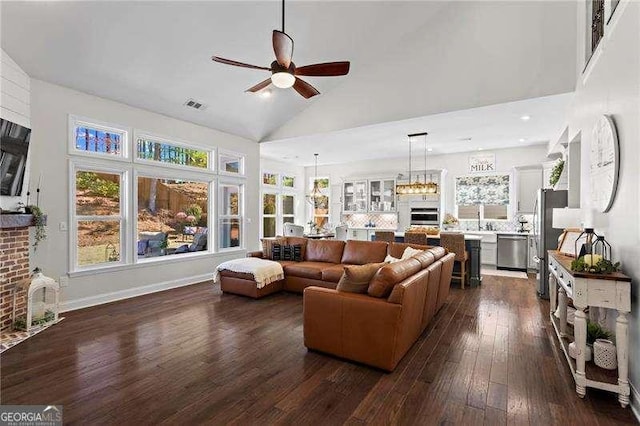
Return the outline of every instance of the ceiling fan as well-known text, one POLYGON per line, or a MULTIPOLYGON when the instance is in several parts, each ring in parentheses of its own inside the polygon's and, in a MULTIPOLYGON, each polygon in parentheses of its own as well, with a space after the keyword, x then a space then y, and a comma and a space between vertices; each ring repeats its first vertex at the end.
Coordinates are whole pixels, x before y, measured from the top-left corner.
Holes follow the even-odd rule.
POLYGON ((297 76, 340 76, 348 74, 351 62, 345 61, 322 63, 296 67, 292 60, 294 43, 292 38, 285 33, 285 0, 282 0, 282 31, 274 30, 272 36, 272 42, 276 60, 271 63, 270 67, 265 67, 248 64, 215 56, 211 57, 213 61, 229 65, 268 71, 272 73, 271 77, 246 90, 248 92, 258 92, 273 83, 277 88, 288 88, 293 87, 305 100, 321 93, 311 85, 297 76))

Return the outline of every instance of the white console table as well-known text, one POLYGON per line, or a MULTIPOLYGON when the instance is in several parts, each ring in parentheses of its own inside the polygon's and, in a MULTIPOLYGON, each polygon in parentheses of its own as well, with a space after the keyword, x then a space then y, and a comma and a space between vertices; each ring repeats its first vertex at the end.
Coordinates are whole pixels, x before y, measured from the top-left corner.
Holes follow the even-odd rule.
POLYGON ((625 407, 629 404, 630 386, 628 380, 628 355, 629 343, 627 315, 631 310, 630 278, 621 273, 605 274, 594 274, 571 272, 570 265, 573 258, 562 255, 555 251, 549 251, 550 318, 576 383, 576 391, 579 397, 584 397, 587 386, 617 393, 621 406, 625 407), (588 307, 600 307, 618 310, 615 329, 618 366, 617 370, 604 370, 594 365, 585 363, 587 327, 586 315, 584 311, 588 307), (567 324, 567 302, 569 298, 573 300, 573 304, 576 309, 573 332, 567 324), (575 360, 569 356, 568 345, 575 339, 578 354, 575 360), (559 319, 554 315, 557 308, 559 319))

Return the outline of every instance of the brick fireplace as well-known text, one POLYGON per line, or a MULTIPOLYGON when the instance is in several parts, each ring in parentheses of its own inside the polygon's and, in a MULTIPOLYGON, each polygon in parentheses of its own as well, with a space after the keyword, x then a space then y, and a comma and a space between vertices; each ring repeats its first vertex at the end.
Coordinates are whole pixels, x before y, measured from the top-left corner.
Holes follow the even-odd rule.
MULTIPOLYGON (((18 282, 30 277, 29 252, 29 228, 33 222, 33 216, 29 215, 17 214, 19 215, 1 215, 0 224, 0 332, 10 331, 12 324, 14 291, 18 282)), ((18 290, 19 292, 16 296, 16 315, 26 315, 26 290, 18 290)))

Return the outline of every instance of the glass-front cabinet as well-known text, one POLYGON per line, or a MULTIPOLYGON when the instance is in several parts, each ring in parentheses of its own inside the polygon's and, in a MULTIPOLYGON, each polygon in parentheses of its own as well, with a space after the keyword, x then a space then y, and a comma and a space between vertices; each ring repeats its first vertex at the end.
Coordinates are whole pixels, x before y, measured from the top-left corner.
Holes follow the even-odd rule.
POLYGON ((367 184, 366 180, 346 182, 343 183, 343 211, 348 212, 366 212, 368 207, 367 184))
POLYGON ((395 179, 390 179, 384 180, 380 179, 378 180, 369 180, 369 199, 368 208, 370 212, 392 212, 396 210, 395 201, 395 179))

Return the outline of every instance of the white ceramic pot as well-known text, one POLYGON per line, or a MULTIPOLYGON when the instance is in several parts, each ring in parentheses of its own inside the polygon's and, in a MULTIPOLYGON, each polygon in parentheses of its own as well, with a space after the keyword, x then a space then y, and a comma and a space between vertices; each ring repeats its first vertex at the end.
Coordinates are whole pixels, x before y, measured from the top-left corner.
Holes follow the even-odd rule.
MULTIPOLYGON (((569 345, 569 356, 575 359, 577 358, 578 352, 575 342, 571 342, 569 345)), ((586 346, 585 357, 585 362, 590 361, 591 361, 592 357, 592 350, 591 345, 587 344, 586 346)))
POLYGON ((617 354, 616 347, 612 341, 604 339, 596 339, 593 346, 594 350, 594 363, 599 367, 610 370, 613 370, 617 368, 617 354))

